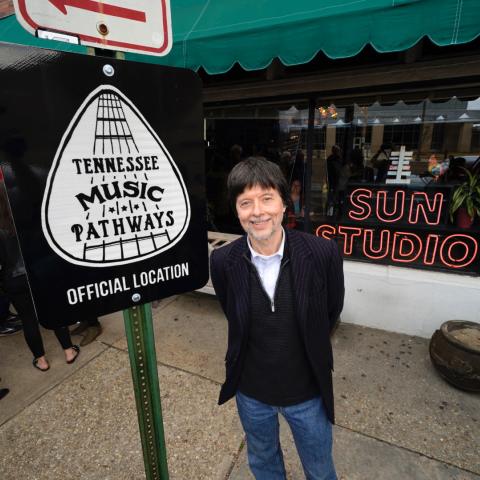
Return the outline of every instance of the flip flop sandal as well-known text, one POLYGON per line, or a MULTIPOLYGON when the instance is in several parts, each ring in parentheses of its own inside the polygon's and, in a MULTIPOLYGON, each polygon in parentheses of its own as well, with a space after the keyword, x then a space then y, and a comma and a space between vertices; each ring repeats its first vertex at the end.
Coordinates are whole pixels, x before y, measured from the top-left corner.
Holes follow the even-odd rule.
POLYGON ((80 347, 78 345, 74 345, 71 347, 76 353, 75 357, 68 361, 66 361, 67 364, 71 364, 75 362, 75 361, 79 355, 80 351, 80 347))
POLYGON ((48 367, 44 369, 39 367, 38 364, 38 358, 34 358, 32 362, 32 363, 34 367, 42 372, 45 372, 49 370, 50 369, 50 365, 48 365, 48 367))

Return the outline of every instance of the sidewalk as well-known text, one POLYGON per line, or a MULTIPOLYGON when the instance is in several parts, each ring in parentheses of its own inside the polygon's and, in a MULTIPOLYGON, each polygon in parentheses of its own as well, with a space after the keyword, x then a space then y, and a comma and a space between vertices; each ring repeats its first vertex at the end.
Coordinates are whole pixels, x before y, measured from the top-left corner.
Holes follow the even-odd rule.
MULTIPOLYGON (((339 479, 350 480, 384 479, 389 480, 480 480, 480 396, 456 390, 440 379, 432 367, 428 354, 428 340, 350 325, 342 325, 334 336, 336 412, 334 451, 339 479)), ((66 365, 56 340, 50 332, 45 332, 46 347, 52 367, 46 374, 33 369, 29 352, 21 335, 0 338, 0 366, 1 386, 10 388, 11 393, 0 402, 0 473, 2 480, 62 480, 67 477, 91 480, 145 479, 122 315, 118 313, 103 318, 104 333, 92 344, 82 349, 79 359, 72 365, 66 365)), ((199 294, 188 294, 164 300, 153 312, 170 476, 171 480, 251 480, 246 461, 243 435, 237 418, 233 401, 219 408, 216 403, 223 374, 223 359, 226 346, 226 322, 215 297, 199 294)), ((304 479, 286 424, 281 426, 289 480, 304 479)))

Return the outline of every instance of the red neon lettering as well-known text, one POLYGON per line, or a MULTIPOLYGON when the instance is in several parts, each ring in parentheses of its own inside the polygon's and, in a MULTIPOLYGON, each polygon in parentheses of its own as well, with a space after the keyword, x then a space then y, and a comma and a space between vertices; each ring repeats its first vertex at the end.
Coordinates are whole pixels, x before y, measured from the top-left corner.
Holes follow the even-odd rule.
MULTIPOLYGON (((455 241, 448 247, 447 256, 448 258, 452 258, 453 257, 451 251, 455 246, 456 245, 465 245, 465 243, 461 241, 455 241)), ((456 259, 456 261, 461 262, 467 257, 469 252, 468 249, 465 249, 465 253, 463 257, 456 259)))
POLYGON ((423 245, 422 241, 419 236, 410 232, 394 232, 394 243, 392 255, 392 260, 397 262, 410 263, 416 261, 420 255, 423 245))
POLYGON ((427 193, 423 192, 413 192, 410 203, 409 223, 414 224, 418 223, 419 213, 421 210, 424 221, 429 225, 438 225, 440 221, 441 209, 443 198, 443 193, 436 193, 434 196, 431 205, 427 193), (436 215, 435 219, 431 222, 429 218, 433 215, 436 215), (417 202, 415 198, 421 197, 417 202), (428 212, 425 210, 425 204, 428 212))
POLYGON ((424 241, 417 235, 411 232, 391 232, 385 228, 379 231, 372 229, 366 229, 355 227, 340 226, 337 228, 331 225, 325 224, 319 226, 315 232, 317 236, 330 240, 337 233, 343 237, 343 249, 345 255, 352 255, 355 239, 364 235, 360 240, 363 244, 363 256, 373 260, 381 260, 391 253, 391 261, 398 263, 411 263, 417 261, 422 254, 423 256, 421 260, 424 265, 434 265, 438 258, 445 266, 458 269, 470 265, 477 257, 479 250, 479 242, 470 235, 462 234, 455 234, 444 237, 440 245, 441 236, 437 234, 429 234, 424 241), (379 234, 378 242, 375 242, 374 234, 379 234), (393 242, 390 241, 393 233, 393 242))
POLYGON ((377 195, 376 214, 379 220, 386 222, 395 222, 401 219, 403 215, 404 211, 405 195, 405 191, 401 190, 395 191, 394 202, 394 207, 392 212, 387 212, 387 197, 388 191, 381 190, 383 191, 377 191, 377 195), (381 208, 381 203, 383 203, 383 207, 381 208))
POLYGON ((426 242, 424 258, 424 264, 427 265, 432 265, 436 262, 435 261, 439 239, 439 235, 433 234, 429 234, 427 237, 426 242), (429 256, 430 244, 433 242, 431 254, 429 256))
POLYGON ((315 235, 329 240, 333 239, 331 238, 336 235, 336 228, 333 226, 327 224, 321 225, 316 229, 315 235))
POLYGON ((362 231, 361 228, 352 227, 338 226, 338 233, 344 237, 344 253, 347 255, 351 255, 353 250, 354 237, 361 235, 362 231))
POLYGON ((364 199, 372 199, 372 191, 367 189, 359 188, 351 192, 350 198, 350 202, 352 206, 357 208, 359 210, 349 209, 348 216, 353 220, 363 220, 367 218, 371 215, 372 211, 370 203, 364 199))
POLYGON ((475 260, 478 250, 478 242, 471 236, 463 234, 455 234, 447 237, 443 240, 440 250, 440 258, 443 264, 453 268, 461 268, 469 265, 475 260), (457 258, 453 255, 453 251, 454 246, 462 246, 466 252, 461 257, 457 258))
POLYGON ((373 248, 373 241, 374 229, 364 229, 363 251, 364 255, 371 259, 381 259, 388 255, 389 249, 390 235, 390 231, 386 230, 380 230, 380 240, 378 248, 376 249, 373 248))

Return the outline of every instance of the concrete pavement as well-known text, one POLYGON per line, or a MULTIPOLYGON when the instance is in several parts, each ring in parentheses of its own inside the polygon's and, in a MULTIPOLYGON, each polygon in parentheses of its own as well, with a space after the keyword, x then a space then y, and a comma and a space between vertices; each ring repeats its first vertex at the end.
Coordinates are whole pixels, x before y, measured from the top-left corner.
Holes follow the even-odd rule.
MULTIPOLYGON (((334 338, 336 410, 334 452, 339 478, 346 480, 376 479, 401 480, 409 479, 480 480, 480 396, 459 391, 446 384, 434 371, 428 356, 428 340, 350 325, 341 325, 334 338)), ((46 374, 33 369, 29 352, 21 335, 0 338, 0 377, 11 392, 0 404, 0 473, 2 480, 53 480, 74 477, 95 480, 144 478, 143 465, 127 351, 121 313, 102 318, 104 333, 92 344, 82 349, 80 358, 72 365, 66 365, 56 340, 50 332, 45 332, 45 343, 52 367, 46 374)), ((233 401, 221 407, 215 405, 223 375, 223 361, 226 344, 226 322, 215 297, 199 294, 188 294, 163 300, 153 312, 169 467, 171 480, 242 480, 252 478, 247 468, 244 441, 233 401)), ((300 480, 303 476, 287 426, 282 421, 282 437, 289 479, 300 480)))

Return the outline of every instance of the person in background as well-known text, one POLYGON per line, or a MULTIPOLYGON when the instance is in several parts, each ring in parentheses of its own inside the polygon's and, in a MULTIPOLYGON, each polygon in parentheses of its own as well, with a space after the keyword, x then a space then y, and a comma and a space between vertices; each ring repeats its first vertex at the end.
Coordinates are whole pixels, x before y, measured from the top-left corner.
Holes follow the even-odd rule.
POLYGON ((302 192, 301 184, 300 180, 296 179, 292 181, 290 189, 290 196, 286 211, 286 220, 285 227, 291 229, 296 228, 301 230, 304 214, 302 192))
POLYGON ((381 144, 380 148, 376 154, 371 158, 370 162, 373 167, 377 169, 377 175, 376 173, 375 183, 385 183, 391 163, 390 158, 392 147, 387 144, 381 144))
POLYGON ((338 202, 338 186, 340 179, 341 172, 343 164, 342 152, 339 146, 335 145, 331 148, 331 153, 328 157, 326 162, 327 168, 327 182, 328 186, 327 203, 327 216, 333 216, 338 202))
POLYGON ((306 477, 310 480, 336 480, 332 454, 332 424, 334 420, 332 377, 333 360, 330 336, 343 306, 344 290, 342 260, 336 242, 302 232, 282 228, 282 221, 289 199, 288 185, 278 165, 268 161, 251 158, 241 162, 232 170, 228 178, 229 199, 246 234, 225 246, 214 250, 211 255, 211 278, 216 293, 228 321, 228 347, 226 357, 226 379, 221 389, 219 405, 236 396, 238 413, 246 435, 248 459, 251 471, 257 480, 286 480, 286 474, 279 438, 278 413, 282 414, 290 426, 306 477))
POLYGON ((21 320, 18 316, 10 311, 10 301, 8 297, 4 293, 0 293, 0 336, 7 336, 16 334, 21 332, 22 326, 21 320))
POLYGON ((240 145, 236 144, 235 144, 230 147, 229 156, 228 167, 228 171, 229 171, 238 163, 242 160, 243 156, 243 149, 240 145))
POLYGON ((301 183, 302 189, 305 182, 306 170, 306 157, 303 151, 300 148, 296 153, 294 160, 293 168, 290 173, 290 177, 288 178, 290 184, 294 179, 298 179, 301 183))
POLYGON ((329 190, 336 191, 338 187, 338 184, 343 163, 342 152, 339 146, 333 145, 331 150, 331 154, 327 158, 327 178, 328 182, 329 190))
POLYGON ((303 216, 303 205, 302 190, 302 186, 300 180, 296 179, 292 181, 292 184, 290 190, 290 198, 293 205, 293 211, 295 216, 298 217, 303 216))
POLYGON ((292 167, 293 169, 292 162, 292 156, 290 152, 286 150, 281 153, 280 158, 279 165, 283 174, 286 179, 290 178, 290 171, 292 167))
MULTIPOLYGON (((25 269, 8 204, 4 183, 0 184, 0 263, 1 267, 0 274, 0 281, 3 288, 22 321, 25 340, 33 355, 33 366, 43 372, 49 370, 50 366, 46 357, 43 343, 37 319, 26 276, 25 269)), ((71 364, 75 361, 80 352, 80 347, 72 344, 70 335, 67 326, 53 330, 64 351, 66 363, 71 364)))
MULTIPOLYGON (((11 302, 7 295, 1 291, 1 285, 0 287, 0 336, 7 336, 16 334, 21 332, 23 327, 21 321, 18 316, 10 311, 10 306, 11 302)), ((3 186, 3 172, 0 168, 0 182, 3 186)))
POLYGON ((451 156, 449 159, 449 166, 438 178, 438 183, 455 184, 461 184, 467 179, 467 175, 465 171, 466 165, 467 167, 466 159, 462 157, 455 157, 451 156))
POLYGON ((374 178, 374 172, 372 168, 364 165, 364 157, 361 148, 357 147, 351 152, 350 163, 350 176, 349 180, 352 182, 373 182, 374 178))

